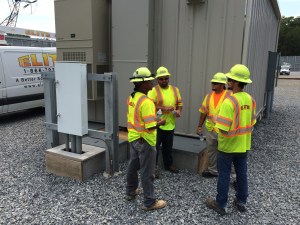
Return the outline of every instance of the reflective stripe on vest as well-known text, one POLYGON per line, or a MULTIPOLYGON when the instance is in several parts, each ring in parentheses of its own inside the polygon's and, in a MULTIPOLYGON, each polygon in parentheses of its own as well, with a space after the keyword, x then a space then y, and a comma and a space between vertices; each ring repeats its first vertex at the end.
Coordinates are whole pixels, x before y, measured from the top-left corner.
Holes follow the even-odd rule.
MULTIPOLYGON (((222 132, 224 136, 230 137, 244 134, 251 133, 252 131, 252 126, 253 122, 255 119, 254 107, 256 103, 255 102, 253 99, 254 98, 251 98, 252 102, 252 112, 251 125, 244 127, 240 127, 240 106, 238 101, 236 97, 235 96, 231 96, 227 98, 232 102, 234 109, 234 113, 233 126, 234 129, 227 132, 221 131, 222 132)), ((231 126, 231 122, 227 119, 219 116, 218 117, 217 121, 226 126, 231 126)))
MULTIPOLYGON (((161 91, 158 84, 157 86, 156 84, 155 88, 157 95, 157 106, 163 106, 163 96, 161 91)), ((176 105, 177 107, 178 103, 178 95, 176 89, 177 88, 171 85, 169 85, 171 88, 174 94, 176 105)))
MULTIPOLYGON (((139 110, 142 104, 147 98, 146 96, 141 96, 137 102, 135 106, 134 113, 134 124, 133 124, 129 122, 127 124, 127 129, 133 129, 139 132, 148 132, 147 128, 146 130, 143 124, 142 126, 141 123, 139 119, 139 110)), ((144 119, 145 123, 146 123, 150 121, 151 122, 155 119, 153 116, 150 116, 144 119)), ((129 104, 129 99, 127 100, 128 104, 129 104)))
POLYGON ((251 125, 253 125, 255 120, 256 120, 256 114, 254 109, 256 108, 256 103, 254 99, 252 97, 252 118, 251 125))

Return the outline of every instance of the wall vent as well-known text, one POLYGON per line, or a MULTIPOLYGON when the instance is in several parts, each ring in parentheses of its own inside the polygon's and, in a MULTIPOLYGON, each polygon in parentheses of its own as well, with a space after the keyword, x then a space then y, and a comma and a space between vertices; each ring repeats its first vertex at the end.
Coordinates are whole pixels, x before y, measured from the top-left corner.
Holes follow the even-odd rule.
POLYGON ((63 61, 73 61, 86 62, 86 52, 63 52, 63 61))

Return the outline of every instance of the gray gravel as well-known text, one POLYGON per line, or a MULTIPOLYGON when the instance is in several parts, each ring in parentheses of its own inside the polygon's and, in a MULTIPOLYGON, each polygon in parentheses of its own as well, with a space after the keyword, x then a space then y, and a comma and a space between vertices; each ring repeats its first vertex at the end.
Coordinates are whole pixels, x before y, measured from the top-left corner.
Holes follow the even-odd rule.
POLYGON ((205 179, 200 176, 182 170, 177 176, 163 171, 161 179, 155 181, 157 197, 167 200, 168 204, 166 208, 158 211, 150 212, 145 212, 141 209, 142 203, 142 195, 133 203, 124 202, 123 198, 125 179, 126 164, 121 165, 122 175, 106 179, 100 175, 96 175, 86 182, 81 182, 67 178, 59 177, 45 172, 44 156, 45 142, 44 116, 42 111, 36 110, 7 117, 0 118, 0 167, 1 171, 0 176, 0 224, 300 224, 300 195, 299 191, 300 137, 300 81, 280 80, 279 85, 276 89, 272 116, 268 121, 264 120, 257 124, 253 136, 253 148, 249 157, 249 181, 250 193, 248 211, 241 215, 232 205, 234 194, 233 190, 230 191, 229 215, 222 217, 206 207, 203 203, 207 196, 216 196, 216 179, 205 179))

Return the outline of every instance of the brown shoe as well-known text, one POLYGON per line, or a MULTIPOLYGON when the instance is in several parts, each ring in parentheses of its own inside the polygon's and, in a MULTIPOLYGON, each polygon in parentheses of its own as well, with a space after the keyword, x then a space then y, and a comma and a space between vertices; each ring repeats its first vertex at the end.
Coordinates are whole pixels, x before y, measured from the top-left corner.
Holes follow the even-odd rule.
POLYGON ((217 176, 219 175, 213 174, 210 172, 206 170, 206 172, 205 170, 202 174, 202 177, 207 178, 219 177, 217 176))
POLYGON ((226 209, 224 208, 219 208, 217 205, 216 201, 212 198, 209 197, 206 202, 206 206, 211 209, 212 209, 218 213, 223 216, 224 215, 226 215, 226 209))
POLYGON ((136 195, 140 194, 140 190, 138 187, 134 192, 134 193, 135 194, 131 195, 126 194, 124 198, 125 200, 130 201, 131 201, 135 199, 136 195))
POLYGON ((146 207, 142 208, 146 211, 155 210, 163 208, 166 206, 166 201, 162 200, 156 200, 154 204, 152 206, 148 207, 146 207))

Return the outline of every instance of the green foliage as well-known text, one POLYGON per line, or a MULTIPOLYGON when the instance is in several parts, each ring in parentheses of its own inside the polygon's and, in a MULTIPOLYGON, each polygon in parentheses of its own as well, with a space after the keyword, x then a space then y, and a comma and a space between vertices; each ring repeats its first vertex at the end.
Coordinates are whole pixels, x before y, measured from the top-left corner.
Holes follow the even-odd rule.
POLYGON ((279 38, 278 49, 282 56, 299 56, 300 54, 300 17, 282 17, 280 28, 279 38))

